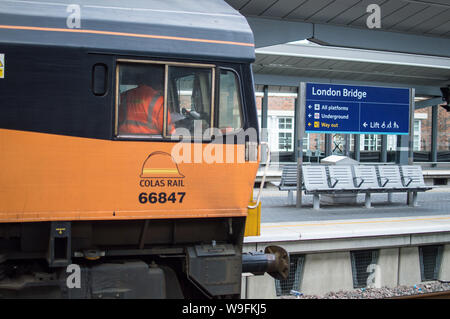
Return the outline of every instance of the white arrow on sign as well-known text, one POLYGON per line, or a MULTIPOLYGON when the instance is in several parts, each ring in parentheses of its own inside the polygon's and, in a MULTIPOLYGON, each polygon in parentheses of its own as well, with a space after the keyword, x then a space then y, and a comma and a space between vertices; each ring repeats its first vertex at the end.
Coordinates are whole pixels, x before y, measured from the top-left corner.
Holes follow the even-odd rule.
POLYGON ((312 107, 312 105, 308 105, 308 108, 311 109, 312 107))
POLYGON ((313 116, 310 114, 308 114, 308 117, 311 118, 313 116))
POLYGON ((363 124, 364 128, 368 126, 368 125, 365 121, 363 124))

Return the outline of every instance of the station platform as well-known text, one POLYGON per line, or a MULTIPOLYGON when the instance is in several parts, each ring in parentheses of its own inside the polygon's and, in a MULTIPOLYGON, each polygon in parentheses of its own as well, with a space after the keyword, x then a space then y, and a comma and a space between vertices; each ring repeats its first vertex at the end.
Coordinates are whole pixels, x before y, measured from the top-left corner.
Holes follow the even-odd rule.
MULTIPOLYGON (((270 242, 286 242, 310 240, 339 239, 360 237, 387 236, 444 232, 450 232, 450 187, 436 187, 430 191, 418 193, 418 207, 411 207, 406 204, 406 193, 393 193, 392 202, 388 202, 387 194, 372 194, 372 202, 373 208, 364 208, 364 194, 357 195, 357 204, 348 204, 332 205, 322 204, 319 210, 312 209, 312 195, 303 195, 303 203, 302 208, 297 208, 293 205, 288 203, 287 192, 280 191, 275 187, 269 187, 263 190, 261 198, 261 235, 245 237, 244 243, 270 242)), ((254 194, 259 190, 255 189, 254 194)))
MULTIPOLYGON (((411 207, 406 204, 407 193, 394 193, 389 203, 387 194, 372 194, 372 208, 364 208, 364 195, 358 195, 356 204, 328 205, 322 202, 320 210, 312 209, 312 195, 303 195, 303 207, 297 208, 288 202, 288 194, 271 185, 263 190, 262 198, 260 236, 249 236, 244 238, 243 252, 264 251, 265 247, 275 245, 283 247, 291 255, 290 276, 285 282, 278 282, 269 276, 246 276, 243 280, 243 296, 248 299, 261 298, 277 298, 292 290, 311 295, 322 296, 330 292, 355 290, 355 278, 376 269, 372 274, 375 281, 369 285, 376 288, 386 287, 413 286, 427 280, 424 276, 424 267, 423 247, 441 247, 441 253, 431 258, 436 258, 436 280, 450 281, 450 187, 436 187, 431 190, 418 194, 418 207, 411 207), (366 270, 366 266, 373 262, 358 261, 354 255, 357 251, 373 256, 371 252, 376 251, 378 256, 374 268, 366 270), (284 284, 287 288, 279 291, 284 284), (362 262, 363 268, 358 270, 362 262)), ((258 190, 254 189, 255 198, 258 190)))

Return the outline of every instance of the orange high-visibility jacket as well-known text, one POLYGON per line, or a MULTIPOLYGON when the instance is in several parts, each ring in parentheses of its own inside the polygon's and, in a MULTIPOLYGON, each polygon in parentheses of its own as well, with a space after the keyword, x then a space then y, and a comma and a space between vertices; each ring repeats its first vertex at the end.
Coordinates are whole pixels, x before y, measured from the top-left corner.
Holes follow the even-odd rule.
MULTIPOLYGON (((164 116, 164 103, 162 95, 149 86, 141 85, 136 88, 125 92, 121 96, 121 113, 119 116, 119 121, 120 125, 119 130, 121 134, 126 133, 149 134, 162 134, 163 130, 164 116)), ((169 124, 168 130, 171 134, 173 130, 173 125, 169 124)), ((170 123, 170 114, 168 111, 168 123, 170 123)))

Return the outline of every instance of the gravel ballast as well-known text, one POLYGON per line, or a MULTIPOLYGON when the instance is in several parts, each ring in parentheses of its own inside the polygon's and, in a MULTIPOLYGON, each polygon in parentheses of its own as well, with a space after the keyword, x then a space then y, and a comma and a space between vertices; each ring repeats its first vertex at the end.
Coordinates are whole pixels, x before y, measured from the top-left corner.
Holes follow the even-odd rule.
POLYGON ((400 286, 393 288, 389 288, 385 287, 381 288, 362 288, 346 291, 330 292, 322 296, 316 295, 305 295, 300 293, 302 292, 291 291, 292 295, 288 296, 282 296, 281 299, 380 299, 422 294, 436 292, 450 291, 450 282, 431 281, 429 282, 423 283, 412 286, 400 286))

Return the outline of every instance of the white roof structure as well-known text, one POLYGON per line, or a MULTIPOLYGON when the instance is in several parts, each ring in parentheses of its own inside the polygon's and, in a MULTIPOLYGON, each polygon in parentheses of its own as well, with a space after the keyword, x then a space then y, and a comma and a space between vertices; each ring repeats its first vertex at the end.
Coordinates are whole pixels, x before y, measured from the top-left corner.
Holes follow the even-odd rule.
POLYGON ((440 88, 450 84, 450 4, 447 0, 316 0, 225 0, 247 18, 254 33, 256 49, 256 60, 254 65, 255 81, 257 85, 270 85, 282 87, 298 86, 299 81, 405 87, 415 87, 417 95, 430 97, 429 101, 421 102, 420 106, 442 103, 440 88), (371 13, 367 9, 370 4, 379 5, 381 12, 381 28, 368 28, 367 19, 371 13))

